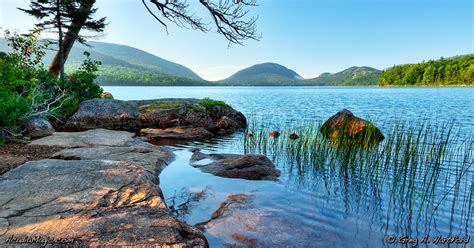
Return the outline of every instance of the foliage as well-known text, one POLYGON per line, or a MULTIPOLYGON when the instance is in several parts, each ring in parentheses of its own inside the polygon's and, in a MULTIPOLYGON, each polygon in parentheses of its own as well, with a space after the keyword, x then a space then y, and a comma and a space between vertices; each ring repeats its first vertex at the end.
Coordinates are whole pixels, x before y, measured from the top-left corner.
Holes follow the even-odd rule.
POLYGON ((178 85, 185 86, 194 86, 211 85, 213 84, 202 80, 189 78, 160 73, 149 70, 120 66, 111 65, 101 66, 101 69, 98 73, 98 78, 101 84, 105 86, 174 86, 178 85))
POLYGON ((29 118, 37 116, 48 118, 62 119, 76 111, 78 104, 82 101, 93 98, 99 97, 102 90, 94 81, 99 63, 91 60, 87 58, 79 69, 72 73, 69 78, 62 80, 55 77, 52 73, 48 73, 41 62, 41 59, 44 54, 44 46, 38 42, 39 33, 24 35, 7 32, 6 35, 8 41, 13 50, 11 53, 0 53, 0 139, 9 138, 22 135, 24 131, 24 126, 29 118))
POLYGON ((384 71, 378 81, 378 85, 384 86, 395 85, 393 86, 401 85, 406 86, 429 85, 474 85, 474 55, 466 55, 447 59, 441 58, 441 60, 424 62, 417 64, 397 65, 384 71))
POLYGON ((103 90, 95 81, 97 77, 98 67, 100 66, 100 62, 91 60, 90 57, 90 53, 84 52, 86 58, 81 66, 75 71, 70 74, 66 80, 59 80, 58 86, 63 89, 64 89, 69 99, 64 105, 60 113, 64 116, 69 116, 76 112, 78 107, 79 103, 83 101, 95 98, 99 98, 103 90))
POLYGON ((214 100, 209 98, 205 98, 200 101, 200 104, 206 108, 207 110, 213 109, 217 107, 226 108, 230 108, 230 106, 224 102, 222 101, 214 100))
POLYGON ((22 97, 16 92, 12 92, 0 87, 0 139, 3 139, 4 137, 15 136, 19 131, 21 126, 25 124, 26 120, 23 116, 29 111, 28 102, 26 98, 22 97))
MULTIPOLYGON (((82 1, 78 0, 65 0, 51 1, 37 0, 31 2, 28 9, 18 8, 22 11, 38 19, 39 21, 36 25, 37 28, 42 31, 55 30, 66 30, 70 28, 74 19, 82 15, 80 7, 82 1)), ((96 13, 97 9, 89 10, 84 19, 82 29, 95 32, 103 32, 106 24, 106 19, 105 17, 95 20, 91 17, 96 13)), ((85 36, 78 36, 77 39, 80 43, 85 43, 85 36)))

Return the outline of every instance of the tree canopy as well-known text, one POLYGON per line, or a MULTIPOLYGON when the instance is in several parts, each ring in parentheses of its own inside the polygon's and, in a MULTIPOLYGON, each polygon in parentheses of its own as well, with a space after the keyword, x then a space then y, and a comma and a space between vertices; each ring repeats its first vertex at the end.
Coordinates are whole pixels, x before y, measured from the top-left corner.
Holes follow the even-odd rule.
POLYGON ((474 55, 459 56, 451 58, 442 58, 439 60, 433 60, 416 64, 397 65, 384 71, 378 81, 378 85, 384 86, 397 85, 403 86, 432 85, 474 85, 474 55))

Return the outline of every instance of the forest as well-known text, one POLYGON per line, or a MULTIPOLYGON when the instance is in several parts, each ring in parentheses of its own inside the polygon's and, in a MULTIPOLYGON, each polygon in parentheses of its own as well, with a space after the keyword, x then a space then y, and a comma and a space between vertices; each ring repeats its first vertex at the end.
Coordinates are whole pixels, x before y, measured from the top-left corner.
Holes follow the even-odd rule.
POLYGON ((458 56, 450 58, 442 58, 438 60, 432 60, 416 64, 395 65, 391 68, 384 70, 377 83, 380 86, 443 86, 466 85, 470 86, 474 84, 474 54, 469 54, 471 55, 458 56))

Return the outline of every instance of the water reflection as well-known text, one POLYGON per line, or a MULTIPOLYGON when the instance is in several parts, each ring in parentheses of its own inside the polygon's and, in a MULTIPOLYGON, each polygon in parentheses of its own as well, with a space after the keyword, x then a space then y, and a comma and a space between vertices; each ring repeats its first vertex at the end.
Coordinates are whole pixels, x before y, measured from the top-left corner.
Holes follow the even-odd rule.
POLYGON ((426 235, 447 237, 451 235, 471 236, 473 232, 473 172, 474 144, 472 140, 461 142, 456 134, 447 136, 430 128, 423 133, 405 132, 405 136, 395 133, 388 134, 386 141, 371 152, 348 150, 339 150, 328 147, 316 149, 318 160, 297 152, 288 152, 287 144, 275 144, 270 139, 265 146, 261 140, 259 145, 252 147, 244 138, 244 133, 221 139, 216 139, 209 143, 195 142, 177 146, 178 159, 164 171, 160 177, 165 194, 180 188, 197 193, 207 190, 207 198, 193 204, 193 208, 180 217, 192 224, 207 222, 223 202, 232 194, 248 194, 254 197, 251 206, 233 206, 233 210, 206 228, 206 234, 212 245, 218 246, 231 245, 253 245, 267 247, 335 246, 346 247, 349 242, 354 247, 386 247, 394 245, 388 243, 386 238, 390 235, 422 238, 426 235), (207 152, 221 153, 228 152, 238 153, 247 152, 266 153, 282 171, 280 182, 256 182, 234 179, 225 179, 202 173, 189 165, 190 149, 197 147, 207 152))

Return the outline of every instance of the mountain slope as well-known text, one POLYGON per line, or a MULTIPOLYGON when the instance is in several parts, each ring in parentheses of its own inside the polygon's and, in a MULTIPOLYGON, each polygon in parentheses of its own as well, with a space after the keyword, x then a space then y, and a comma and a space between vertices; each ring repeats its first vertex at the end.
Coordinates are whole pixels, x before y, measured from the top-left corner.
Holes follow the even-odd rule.
POLYGON ((299 74, 294 71, 283 66, 275 63, 265 63, 261 64, 257 64, 239 71, 234 74, 228 78, 219 82, 219 83, 233 85, 233 84, 244 85, 270 85, 277 84, 299 80, 303 79, 299 74))
MULTIPOLYGON (((139 49, 123 45, 100 42, 89 42, 90 47, 85 46, 80 44, 76 44, 71 51, 69 55, 68 60, 65 66, 67 71, 77 68, 81 64, 85 57, 83 54, 85 50, 90 53, 92 59, 102 61, 101 71, 99 73, 99 79, 107 76, 113 81, 112 76, 122 78, 126 78, 121 74, 122 70, 133 71, 136 76, 152 75, 155 78, 163 78, 170 77, 174 78, 191 79, 197 81, 203 81, 198 75, 188 68, 184 66, 164 59, 139 49), (114 73, 118 75, 108 75, 114 73)), ((46 65, 50 62, 56 52, 48 50, 43 60, 46 65)), ((5 39, 0 38, 0 51, 10 51, 5 39)))
POLYGON ((307 84, 323 86, 328 85, 376 85, 377 81, 380 76, 382 72, 379 70, 369 67, 364 66, 362 67, 351 67, 340 72, 332 74, 330 73, 322 73, 319 77, 311 79, 305 80, 307 84))

